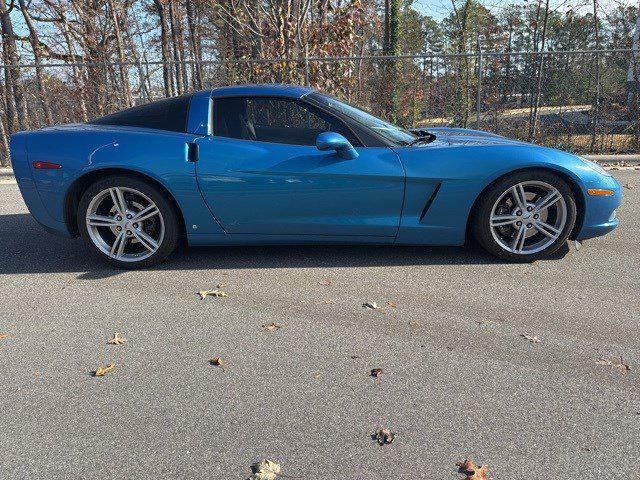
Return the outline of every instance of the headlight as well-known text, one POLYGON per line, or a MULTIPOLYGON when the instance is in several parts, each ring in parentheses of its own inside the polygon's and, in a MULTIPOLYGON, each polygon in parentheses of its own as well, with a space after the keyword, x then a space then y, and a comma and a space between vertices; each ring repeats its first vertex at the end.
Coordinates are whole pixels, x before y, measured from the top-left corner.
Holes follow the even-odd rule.
POLYGON ((605 170, 602 166, 595 162, 586 159, 582 157, 579 157, 586 165, 596 172, 602 175, 607 176, 612 176, 609 172, 605 170))

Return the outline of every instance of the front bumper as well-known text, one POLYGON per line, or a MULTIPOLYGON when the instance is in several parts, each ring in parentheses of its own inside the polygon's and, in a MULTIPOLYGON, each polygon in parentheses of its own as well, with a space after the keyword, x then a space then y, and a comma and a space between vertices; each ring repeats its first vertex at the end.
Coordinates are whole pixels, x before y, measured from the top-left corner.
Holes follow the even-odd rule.
POLYGON ((597 182, 590 182, 585 190, 585 212, 581 229, 575 237, 576 240, 583 240, 607 234, 618 226, 619 222, 617 217, 618 209, 622 201, 622 196, 620 184, 613 177, 599 176, 597 182), (586 191, 588 188, 609 189, 614 191, 614 195, 606 196, 591 196, 586 191))

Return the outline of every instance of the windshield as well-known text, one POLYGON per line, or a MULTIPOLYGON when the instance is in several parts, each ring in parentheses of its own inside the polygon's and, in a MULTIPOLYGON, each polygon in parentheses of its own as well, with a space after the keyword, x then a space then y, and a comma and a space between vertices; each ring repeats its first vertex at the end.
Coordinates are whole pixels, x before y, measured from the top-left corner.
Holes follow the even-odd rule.
POLYGON ((329 95, 313 92, 306 96, 320 106, 343 115, 373 130, 380 136, 396 145, 408 145, 415 140, 417 136, 402 128, 382 120, 368 113, 343 102, 329 95))

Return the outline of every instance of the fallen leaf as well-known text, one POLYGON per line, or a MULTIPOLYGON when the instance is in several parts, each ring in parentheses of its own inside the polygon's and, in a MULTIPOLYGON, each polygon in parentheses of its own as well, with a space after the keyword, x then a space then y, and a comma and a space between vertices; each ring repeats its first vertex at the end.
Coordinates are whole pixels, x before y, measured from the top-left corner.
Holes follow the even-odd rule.
POLYGON ((249 479, 250 480, 276 480, 277 476, 281 473, 281 468, 279 464, 270 460, 262 460, 256 464, 252 466, 253 473, 249 479))
POLYGON ((331 304, 334 302, 331 300, 325 300, 324 303, 327 304, 331 304))
POLYGON ((362 304, 363 308, 374 310, 381 309, 381 307, 375 302, 367 302, 362 304))
POLYGON ((388 301, 387 304, 388 306, 393 308, 397 308, 397 303, 394 301, 388 301))
POLYGON ((601 358, 594 363, 605 366, 611 366, 617 369, 620 373, 625 374, 631 370, 630 366, 624 363, 621 356, 619 362, 615 362, 605 359, 601 358))
POLYGON ((319 285, 328 286, 332 285, 332 280, 328 279, 324 279, 319 281, 318 282, 319 285))
POLYGON ((0 340, 2 340, 6 338, 7 338, 8 335, 6 334, 0 334, 0 340))
POLYGON ((115 369, 115 365, 116 364, 112 363, 105 367, 101 367, 97 369, 93 372, 93 376, 97 377, 101 377, 107 375, 105 374, 115 369))
POLYGON ((225 364, 222 359, 222 358, 218 356, 219 357, 214 357, 210 359, 209 363, 213 366, 218 366, 223 368, 224 369, 225 368, 225 364))
POLYGON ((218 289, 221 289, 227 286, 226 283, 222 282, 223 283, 219 283, 217 286, 218 289))
POLYGON ((383 370, 380 368, 373 368, 370 373, 370 376, 377 378, 383 373, 383 370))
POLYGON ((119 333, 115 331, 113 338, 109 339, 107 343, 109 344, 116 345, 122 345, 127 342, 127 339, 121 337, 119 333))
POLYGON ((374 434, 374 438, 375 438, 379 445, 392 444, 395 439, 396 434, 389 429, 385 428, 381 428, 374 434))
POLYGON ((536 336, 532 336, 524 334, 521 334, 520 336, 526 339, 531 343, 541 343, 541 340, 536 336))
POLYGON ((278 323, 273 322, 268 324, 263 324, 262 327, 264 330, 271 331, 276 330, 283 327, 285 325, 278 323))
POLYGON ((218 297, 226 297, 229 295, 228 294, 222 291, 218 290, 202 290, 197 293, 200 295, 201 299, 205 299, 207 296, 218 297))
POLYGON ((492 477, 487 477, 488 465, 477 466, 471 459, 467 459, 463 462, 457 462, 456 464, 459 468, 460 473, 464 473, 467 477, 466 476, 466 480, 492 480, 492 477))
POLYGON ((634 189, 635 187, 635 185, 629 184, 624 184, 623 187, 627 189, 634 189))

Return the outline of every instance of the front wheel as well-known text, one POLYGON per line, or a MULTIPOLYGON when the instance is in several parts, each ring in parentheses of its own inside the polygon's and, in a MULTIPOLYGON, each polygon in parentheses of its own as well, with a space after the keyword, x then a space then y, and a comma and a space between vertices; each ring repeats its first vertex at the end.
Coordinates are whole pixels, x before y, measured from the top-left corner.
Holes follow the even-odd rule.
POLYGON ((548 171, 536 171, 532 170, 512 174, 496 182, 481 198, 474 214, 472 225, 474 236, 485 249, 496 256, 510 261, 521 262, 530 262, 547 257, 560 248, 567 240, 575 224, 577 213, 575 198, 571 189, 562 178, 548 171))
POLYGON ((179 228, 178 217, 173 207, 162 192, 154 186, 137 178, 124 175, 106 177, 94 183, 84 192, 78 207, 78 228, 83 238, 90 248, 106 261, 120 268, 134 269, 147 267, 163 261, 176 247, 179 241, 179 228))

